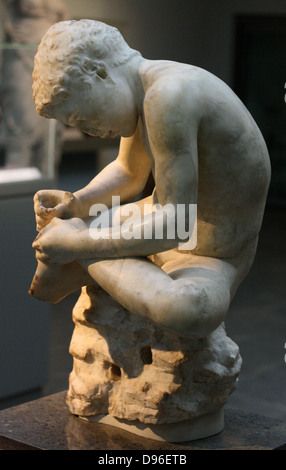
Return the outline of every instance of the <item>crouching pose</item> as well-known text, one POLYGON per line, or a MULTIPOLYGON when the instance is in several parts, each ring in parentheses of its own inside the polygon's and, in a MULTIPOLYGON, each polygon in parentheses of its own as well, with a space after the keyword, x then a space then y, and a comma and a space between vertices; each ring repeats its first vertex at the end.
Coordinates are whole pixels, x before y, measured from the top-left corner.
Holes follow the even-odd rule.
POLYGON ((250 269, 255 255, 270 178, 269 156, 262 136, 255 122, 243 104, 227 85, 210 73, 195 66, 163 60, 148 60, 129 47, 115 28, 93 20, 59 22, 51 27, 43 38, 35 58, 33 91, 38 113, 48 118, 54 118, 94 136, 109 137, 121 136, 118 157, 102 171, 84 188, 73 194, 55 190, 42 190, 35 195, 35 211, 39 233, 33 244, 39 265, 29 293, 42 300, 56 302, 82 286, 97 283, 123 306, 136 315, 147 317, 159 325, 190 338, 204 337, 216 329, 224 319, 236 290, 250 269), (154 179, 154 190, 147 198, 139 199, 151 172, 154 179), (98 222, 99 207, 104 207, 115 223, 98 222), (183 215, 187 236, 182 236, 178 230, 183 215), (120 205, 112 207, 114 196, 120 205), (196 207, 196 221, 192 209, 196 207))

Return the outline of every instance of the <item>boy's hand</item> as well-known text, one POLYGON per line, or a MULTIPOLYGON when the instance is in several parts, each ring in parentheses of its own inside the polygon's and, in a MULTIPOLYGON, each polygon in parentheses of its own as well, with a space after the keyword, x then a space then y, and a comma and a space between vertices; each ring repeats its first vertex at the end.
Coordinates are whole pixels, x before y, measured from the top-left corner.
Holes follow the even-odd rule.
POLYGON ((66 264, 74 261, 76 256, 77 240, 80 236, 80 229, 85 228, 85 224, 79 219, 62 220, 56 217, 54 217, 50 223, 38 234, 32 245, 36 252, 36 258, 44 262, 49 262, 55 264, 66 264))
POLYGON ((66 219, 76 217, 76 199, 72 193, 66 191, 56 190, 41 190, 36 193, 34 197, 34 208, 36 217, 37 231, 41 230, 55 217, 62 219, 66 219))

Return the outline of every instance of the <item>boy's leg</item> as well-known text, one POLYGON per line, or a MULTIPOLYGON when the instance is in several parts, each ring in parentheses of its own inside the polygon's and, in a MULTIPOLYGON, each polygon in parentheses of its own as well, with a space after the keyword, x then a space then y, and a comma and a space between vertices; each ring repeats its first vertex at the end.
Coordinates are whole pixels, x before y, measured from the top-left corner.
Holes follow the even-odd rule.
POLYGON ((229 307, 232 285, 235 281, 236 275, 236 269, 227 262, 211 258, 188 255, 183 255, 173 252, 169 261, 161 268, 148 259, 144 258, 129 258, 97 261, 93 262, 90 260, 80 261, 81 266, 86 269, 92 279, 129 311, 137 315, 149 318, 161 327, 169 329, 190 338, 205 337, 218 327, 224 319, 229 307))
MULTIPOLYGON (((86 270, 76 261, 65 265, 55 264, 38 260, 38 265, 29 292, 33 296, 37 299, 53 303, 57 303, 71 293, 86 285, 91 285, 96 282, 91 278, 86 270)), ((75 218, 70 220, 73 225, 79 228, 88 228, 95 218, 102 228, 109 227, 111 221, 120 224, 128 217, 128 209, 123 217, 121 211, 122 207, 133 209, 135 204, 140 209, 140 213, 144 214, 144 203, 151 203, 151 198, 149 197, 141 201, 123 206, 117 206, 102 213, 99 217, 90 218, 87 222, 79 218, 75 218)), ((120 259, 118 259, 119 264, 120 266, 120 259)))

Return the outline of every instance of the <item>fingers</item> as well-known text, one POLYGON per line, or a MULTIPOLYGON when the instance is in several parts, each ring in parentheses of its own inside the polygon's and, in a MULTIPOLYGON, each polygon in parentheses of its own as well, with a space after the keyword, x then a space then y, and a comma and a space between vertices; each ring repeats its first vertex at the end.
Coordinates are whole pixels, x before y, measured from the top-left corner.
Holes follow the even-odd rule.
POLYGON ((51 220, 49 225, 52 227, 55 227, 61 224, 62 223, 64 223, 64 221, 58 217, 56 216, 51 219, 53 220, 51 220))
POLYGON ((74 229, 87 228, 86 224, 83 220, 79 218, 63 219, 59 217, 56 216, 51 220, 49 225, 55 227, 61 225, 63 230, 66 228, 67 229, 74 229))
POLYGON ((45 210, 53 208, 55 205, 55 200, 50 191, 41 190, 36 193, 34 197, 34 205, 37 210, 45 210))
POLYGON ((68 240, 74 231, 78 231, 74 224, 76 220, 78 224, 80 222, 76 219, 68 220, 63 220, 57 217, 56 217, 51 220, 51 222, 42 229, 35 239, 32 245, 36 252, 36 258, 39 260, 49 262, 55 264, 65 264, 75 259, 72 249, 68 247, 68 240))
POLYGON ((34 199, 34 209, 36 218, 37 230, 39 231, 49 224, 53 218, 70 218, 72 215, 72 211, 71 207, 74 202, 74 196, 72 193, 60 190, 40 190, 35 194, 34 199))
POLYGON ((53 226, 50 224, 43 228, 37 236, 31 246, 35 249, 36 253, 36 258, 37 260, 46 261, 50 261, 50 254, 46 252, 48 251, 49 253, 50 245, 49 233, 52 229, 53 231, 53 226))
POLYGON ((33 248, 41 251, 41 246, 40 242, 39 242, 41 238, 48 233, 51 229, 52 228, 50 224, 48 225, 42 229, 35 239, 32 245, 33 248))
POLYGON ((50 213, 43 217, 36 216, 37 228, 39 232, 43 233, 44 229, 48 227, 56 227, 62 225, 64 230, 65 227, 80 228, 86 228, 86 224, 82 220, 78 218, 74 218, 66 220, 61 218, 62 212, 62 208, 60 204, 56 211, 50 213))
POLYGON ((55 215, 60 215, 59 212, 60 211, 49 211, 51 212, 47 212, 40 214, 41 215, 36 214, 36 219, 37 231, 39 231, 39 232, 45 228, 48 224, 50 224, 55 217, 55 215))
POLYGON ((57 190, 40 190, 35 194, 34 199, 34 203, 36 207, 47 209, 52 209, 62 203, 66 206, 75 200, 73 193, 67 191, 57 190))
POLYGON ((49 232, 51 232, 55 234, 58 234, 60 229, 60 232, 64 233, 65 228, 68 223, 69 227, 71 225, 69 221, 66 221, 56 217, 54 217, 39 233, 36 237, 32 245, 33 248, 39 251, 43 251, 42 246, 49 240, 50 236, 48 236, 49 232), (56 227, 60 227, 58 229, 56 232, 55 229, 56 227))
POLYGON ((79 229, 83 228, 87 228, 87 226, 85 222, 80 218, 76 217, 75 217, 71 219, 69 219, 69 223, 73 225, 72 226, 79 229))
POLYGON ((37 206, 36 205, 35 210, 37 229, 38 231, 42 230, 45 226, 49 224, 54 218, 58 218, 62 217, 64 210, 64 205, 61 203, 56 206, 52 208, 46 208, 41 206, 37 206))
POLYGON ((50 221, 53 217, 54 209, 55 208, 54 204, 54 200, 52 201, 51 195, 49 191, 42 190, 37 192, 34 197, 34 208, 36 219, 37 230, 39 231, 43 229, 50 221))
POLYGON ((35 213, 40 216, 44 216, 57 211, 59 206, 63 206, 62 202, 61 191, 45 190, 41 190, 36 193, 34 197, 34 205, 35 213))

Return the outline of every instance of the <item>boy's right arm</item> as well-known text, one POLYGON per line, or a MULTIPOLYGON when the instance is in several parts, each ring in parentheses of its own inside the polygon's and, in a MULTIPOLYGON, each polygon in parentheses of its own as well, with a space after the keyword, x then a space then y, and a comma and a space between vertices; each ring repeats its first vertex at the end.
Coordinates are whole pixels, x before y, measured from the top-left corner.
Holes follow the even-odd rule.
POLYGON ((120 204, 130 201, 137 196, 143 190, 151 170, 152 164, 151 158, 146 153, 142 144, 138 129, 133 137, 121 138, 121 140, 118 157, 110 164, 106 167, 84 188, 74 193, 76 201, 76 212, 74 216, 86 219, 89 215, 90 208, 93 204, 98 203, 104 204, 108 207, 111 207, 112 201, 112 196, 120 196, 120 204))
POLYGON ((112 203, 112 196, 120 196, 120 203, 130 201, 138 195, 143 189, 145 185, 149 174, 151 170, 152 162, 150 158, 146 153, 141 142, 138 129, 133 137, 125 138, 121 138, 119 153, 118 158, 106 167, 85 187, 77 191, 73 194, 68 192, 56 190, 43 190, 38 192, 35 196, 35 209, 37 225, 37 229, 40 230, 51 221, 53 217, 65 219, 76 217, 84 219, 88 218, 91 206, 96 203, 104 204, 109 208, 112 203))

